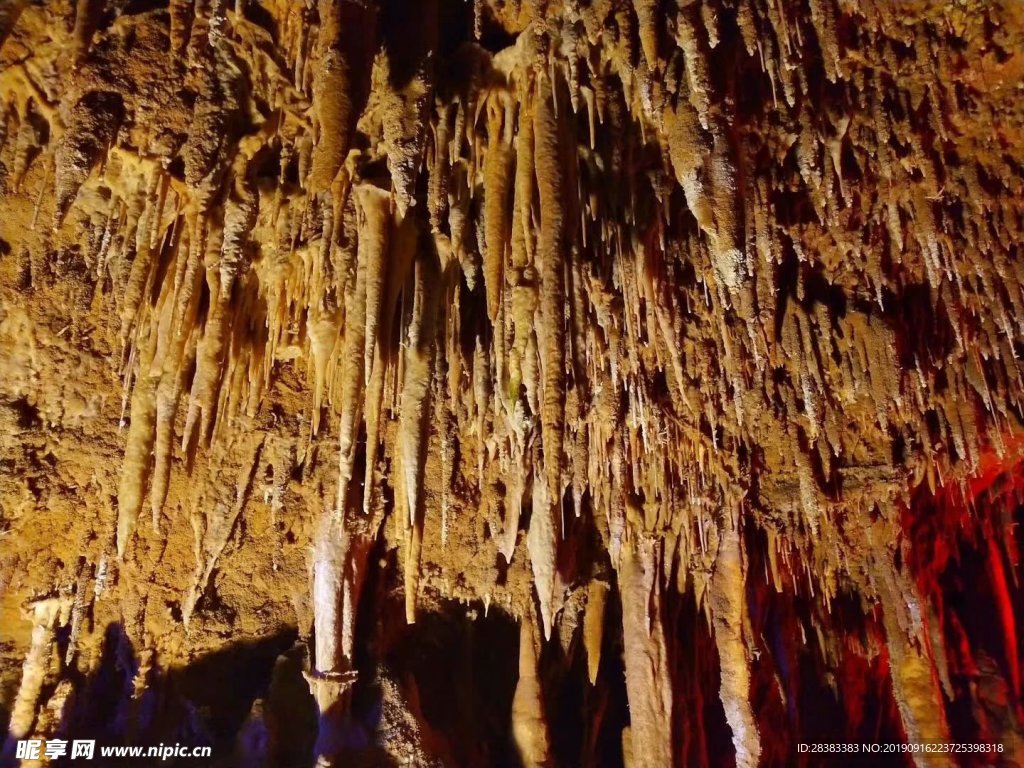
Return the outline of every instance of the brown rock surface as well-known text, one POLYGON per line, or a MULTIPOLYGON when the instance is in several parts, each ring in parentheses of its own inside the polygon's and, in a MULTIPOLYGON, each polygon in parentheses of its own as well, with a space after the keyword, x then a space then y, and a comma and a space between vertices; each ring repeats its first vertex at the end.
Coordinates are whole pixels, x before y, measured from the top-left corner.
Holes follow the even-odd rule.
POLYGON ((102 743, 213 745, 212 765, 815 765, 797 743, 946 740, 1003 746, 1002 753, 964 756, 965 764, 1024 765, 1020 553, 1024 301, 1024 7, 1015 0, 549 0, 169 0, 16 0, 0 5, 0 722, 9 729, 0 764, 23 735, 85 735, 102 743))

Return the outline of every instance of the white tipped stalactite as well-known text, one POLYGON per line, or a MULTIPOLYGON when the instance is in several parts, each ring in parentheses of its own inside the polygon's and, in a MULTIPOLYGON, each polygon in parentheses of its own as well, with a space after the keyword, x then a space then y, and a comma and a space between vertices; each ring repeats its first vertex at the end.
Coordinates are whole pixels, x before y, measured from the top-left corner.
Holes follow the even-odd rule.
POLYGON ((551 511, 552 505, 542 473, 540 463, 534 457, 533 466, 533 476, 532 515, 526 542, 530 560, 534 584, 540 609, 541 626, 545 640, 549 640, 558 608, 559 598, 558 592, 559 582, 557 568, 559 537, 557 527, 557 519, 551 511))
POLYGON ((334 301, 330 300, 321 307, 309 324, 310 352, 312 359, 314 383, 313 388, 312 419, 312 429, 314 433, 319 431, 324 394, 327 388, 328 367, 338 346, 339 332, 343 315, 341 309, 334 305, 334 301))

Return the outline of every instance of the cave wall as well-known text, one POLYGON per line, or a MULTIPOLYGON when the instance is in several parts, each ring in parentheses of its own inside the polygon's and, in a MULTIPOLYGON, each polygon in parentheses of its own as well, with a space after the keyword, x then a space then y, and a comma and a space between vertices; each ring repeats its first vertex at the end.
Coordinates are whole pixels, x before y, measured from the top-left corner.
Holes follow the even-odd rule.
POLYGON ((1022 763, 1020 530, 1021 368, 1024 334, 1024 10, 1018 2, 847 0, 474 0, 309 0, 22 0, 0 8, 0 704, 11 738, 74 732, 82 697, 108 697, 122 724, 106 736, 132 742, 170 733, 215 742, 221 760, 280 761, 281 710, 313 711, 302 727, 322 765, 410 759, 417 765, 791 765, 799 742, 877 740, 1000 742, 1022 763), (262 682, 231 701, 196 706, 195 670, 216 659, 262 682), (455 715, 438 711, 438 669, 451 669, 455 715), (491 669, 497 703, 482 704, 479 676, 491 669))

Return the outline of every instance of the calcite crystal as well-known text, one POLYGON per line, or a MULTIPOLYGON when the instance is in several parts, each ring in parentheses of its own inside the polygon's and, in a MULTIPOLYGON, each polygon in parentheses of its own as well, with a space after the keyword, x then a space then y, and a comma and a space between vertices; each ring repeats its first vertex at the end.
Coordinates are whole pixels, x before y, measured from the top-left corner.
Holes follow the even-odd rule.
MULTIPOLYGON (((1024 763, 1020 551, 1024 306, 1024 7, 1016 0, 233 0, 15 0, 0 4, 0 714, 13 743, 33 733, 87 735, 112 743, 212 743, 217 765, 738 766, 813 764, 798 744, 959 742, 1000 748, 963 757, 967 765, 1024 763)), ((943 758, 911 750, 904 762, 944 766, 943 758)))

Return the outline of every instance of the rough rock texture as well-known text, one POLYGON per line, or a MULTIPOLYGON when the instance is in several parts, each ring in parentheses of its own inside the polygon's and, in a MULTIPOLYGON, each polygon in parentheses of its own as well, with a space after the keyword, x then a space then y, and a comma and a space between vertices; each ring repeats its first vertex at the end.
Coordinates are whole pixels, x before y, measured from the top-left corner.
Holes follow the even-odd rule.
MULTIPOLYGON (((214 745, 214 765, 684 766, 813 763, 797 743, 949 740, 1002 745, 1002 753, 964 756, 965 765, 1024 765, 1020 575, 1024 320, 1024 10, 1017 0, 430 0, 17 0, 0 4, 0 720, 9 730, 0 761, 12 760, 16 737, 86 735, 107 743, 214 745)), ((945 759, 917 753, 896 760, 943 766, 945 759)))

